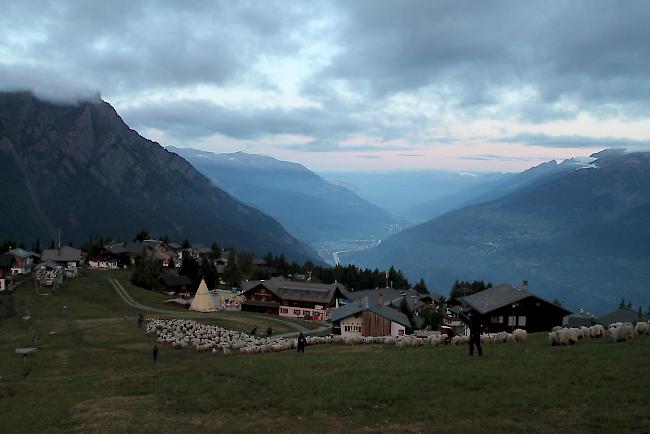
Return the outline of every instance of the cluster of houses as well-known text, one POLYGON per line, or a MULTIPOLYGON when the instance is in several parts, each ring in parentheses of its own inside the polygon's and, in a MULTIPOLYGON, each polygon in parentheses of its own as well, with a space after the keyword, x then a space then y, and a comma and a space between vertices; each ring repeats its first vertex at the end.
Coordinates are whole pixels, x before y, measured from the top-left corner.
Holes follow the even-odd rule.
POLYGON ((78 270, 82 260, 82 251, 69 246, 65 246, 53 249, 46 249, 40 254, 19 248, 12 249, 5 253, 0 255, 0 291, 10 290, 11 285, 22 277, 33 276, 35 285, 41 287, 46 286, 55 288, 61 286, 64 278, 74 278, 78 276, 78 270))
POLYGON ((547 330, 562 323, 562 319, 571 312, 528 291, 526 285, 519 288, 504 284, 448 302, 439 294, 423 294, 413 290, 399 290, 391 287, 357 291, 348 291, 341 283, 326 284, 275 277, 268 280, 249 281, 242 284, 242 310, 274 314, 284 317, 331 321, 337 332, 344 336, 379 336, 404 334, 422 326, 424 321, 420 314, 423 308, 438 310, 442 315, 445 327, 463 327, 458 315, 459 309, 471 309, 476 312, 488 332, 511 331, 517 327, 531 332, 547 330))

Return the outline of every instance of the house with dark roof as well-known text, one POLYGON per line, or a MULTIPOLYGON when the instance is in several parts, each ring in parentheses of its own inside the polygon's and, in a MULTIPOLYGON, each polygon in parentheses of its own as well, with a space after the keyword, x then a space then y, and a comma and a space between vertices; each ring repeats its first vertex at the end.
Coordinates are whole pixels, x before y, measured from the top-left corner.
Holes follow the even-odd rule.
POLYGON ((163 286, 165 291, 176 294, 183 293, 188 293, 192 290, 193 284, 189 277, 184 275, 167 275, 160 278, 159 281, 163 286))
POLYGON ((545 331, 562 324, 562 319, 571 312, 528 291, 526 284, 521 289, 508 284, 502 284, 459 299, 465 309, 471 309, 478 314, 484 327, 490 332, 509 331, 519 328, 532 332, 545 331))
POLYGON ((396 336, 406 334, 410 329, 410 322, 407 316, 398 310, 386 306, 381 303, 381 298, 377 299, 372 299, 368 297, 363 297, 354 300, 347 304, 332 311, 331 320, 335 327, 335 332, 339 332, 344 337, 379 336, 396 336))
POLYGON ((103 246, 108 255, 112 255, 117 259, 118 267, 133 265, 136 259, 145 255, 145 248, 144 244, 136 242, 120 242, 103 246))
POLYGON ((615 310, 597 318, 596 321, 597 323, 605 326, 609 326, 611 324, 619 322, 629 322, 635 324, 640 321, 648 321, 648 315, 644 315, 643 313, 633 309, 626 306, 621 306, 615 310))
POLYGON ((342 299, 346 299, 345 287, 338 283, 330 284, 316 283, 308 281, 295 281, 282 277, 274 277, 267 280, 247 281, 242 284, 242 292, 243 300, 241 310, 267 313, 292 318, 309 318, 319 320, 328 320, 330 316, 330 310, 339 304, 342 299))
POLYGON ((56 263, 65 267, 77 267, 81 261, 81 251, 82 250, 67 246, 62 247, 57 249, 49 249, 43 250, 42 257, 42 261, 51 261, 56 263))
POLYGON ((41 256, 36 253, 19 248, 18 248, 7 251, 8 255, 12 256, 12 260, 11 271, 12 274, 26 274, 31 272, 34 264, 41 256))

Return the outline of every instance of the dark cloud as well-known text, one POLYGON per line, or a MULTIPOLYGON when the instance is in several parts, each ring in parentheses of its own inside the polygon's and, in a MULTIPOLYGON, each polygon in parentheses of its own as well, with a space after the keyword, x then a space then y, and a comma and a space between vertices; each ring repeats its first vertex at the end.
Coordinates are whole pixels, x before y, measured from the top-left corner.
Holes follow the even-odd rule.
POLYGON ((224 84, 244 73, 263 55, 289 55, 300 49, 301 44, 295 37, 298 30, 294 23, 308 23, 311 11, 296 5, 270 1, 262 3, 244 1, 235 3, 224 1, 211 2, 137 1, 86 2, 80 0, 64 2, 8 2, 0 15, 0 38, 5 52, 14 54, 16 59, 0 59, 0 64, 6 69, 11 68, 18 72, 0 81, 0 88, 8 89, 25 88, 44 94, 53 86, 61 88, 59 95, 69 87, 72 93, 100 90, 112 94, 205 83, 224 84), (35 66, 42 70, 43 80, 19 80, 20 71, 28 71, 35 66), (56 74, 47 77, 47 68, 55 70, 56 74))
POLYGON ((634 116, 647 116, 650 99, 650 81, 645 78, 650 67, 650 3, 638 0, 625 3, 624 7, 617 1, 530 2, 510 1, 482 2, 460 1, 450 2, 411 1, 407 4, 387 0, 340 2, 347 13, 339 40, 343 49, 317 79, 324 80, 329 78, 349 80, 354 88, 370 97, 380 98, 395 93, 432 87, 439 97, 466 111, 496 107, 497 116, 507 115, 542 121, 550 118, 575 116, 580 110, 607 115, 618 112, 634 116))
POLYGON ((501 137, 495 141, 502 143, 511 143, 556 148, 626 148, 632 150, 650 150, 650 141, 646 141, 623 138, 607 137, 599 137, 568 135, 558 136, 536 133, 521 133, 516 135, 501 137))
MULTIPOLYGON (((239 139, 256 139, 266 135, 283 134, 295 134, 315 136, 334 136, 351 134, 364 128, 364 121, 334 112, 326 112, 317 108, 275 109, 223 107, 207 100, 174 100, 166 102, 148 104, 144 106, 128 108, 123 113, 130 124, 136 127, 152 127, 163 131, 175 138, 199 138, 217 134, 239 139)), ((326 146, 324 141, 321 145, 315 144, 315 146, 326 146)))
MULTIPOLYGON (((509 121, 541 122, 559 118, 570 119, 586 112, 600 117, 626 119, 649 116, 650 108, 650 25, 650 2, 638 0, 619 1, 524 2, 515 0, 434 2, 426 0, 369 0, 316 2, 263 1, 133 1, 90 2, 79 0, 52 2, 4 2, 0 18, 0 90, 33 90, 39 95, 56 100, 93 99, 98 91, 125 103, 117 108, 135 128, 158 128, 180 143, 217 133, 240 139, 256 139, 276 134, 298 134, 313 137, 315 141, 292 149, 316 152, 409 151, 424 143, 456 143, 456 137, 433 138, 446 133, 445 118, 457 122, 488 118, 509 121), (253 91, 268 90, 282 100, 284 84, 297 76, 299 89, 294 97, 310 104, 276 101, 259 106, 254 103, 228 105, 212 92, 213 101, 195 93, 201 84, 224 90, 236 85, 253 91), (274 76, 265 76, 262 64, 301 59, 300 67, 288 66, 274 76), (353 146, 340 145, 351 136, 370 137, 388 143, 353 146), (414 145, 402 147, 387 144, 397 138, 414 145), (143 101, 137 98, 158 95, 143 101)), ((591 147, 590 142, 567 136, 553 143, 536 138, 537 145, 561 147, 591 147)), ((646 146, 645 142, 607 138, 603 146, 646 146)))

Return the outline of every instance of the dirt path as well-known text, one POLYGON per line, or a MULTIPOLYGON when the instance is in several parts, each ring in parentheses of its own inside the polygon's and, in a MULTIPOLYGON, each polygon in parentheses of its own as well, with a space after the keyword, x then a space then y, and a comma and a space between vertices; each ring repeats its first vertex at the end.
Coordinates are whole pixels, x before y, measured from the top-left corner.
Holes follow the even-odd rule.
MULTIPOLYGON (((171 310, 156 308, 144 305, 134 300, 121 283, 117 279, 109 278, 108 280, 122 300, 129 305, 135 308, 143 311, 168 315, 173 315, 185 319, 195 319, 218 318, 208 313, 202 313, 182 312, 171 310)), ((281 323, 295 330, 294 332, 290 332, 274 335, 276 336, 291 337, 296 336, 301 332, 306 335, 320 333, 329 329, 329 326, 324 325, 316 329, 310 329, 294 323, 277 318, 266 317, 264 319, 281 323)))

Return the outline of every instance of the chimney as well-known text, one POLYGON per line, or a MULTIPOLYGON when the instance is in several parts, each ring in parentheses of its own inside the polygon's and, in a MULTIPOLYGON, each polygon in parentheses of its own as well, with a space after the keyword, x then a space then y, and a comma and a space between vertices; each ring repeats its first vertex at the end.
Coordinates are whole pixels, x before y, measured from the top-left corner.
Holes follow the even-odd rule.
POLYGON ((384 298, 383 293, 380 292, 378 296, 378 304, 381 306, 385 305, 384 304, 384 298))
POLYGON ((527 291, 528 289, 528 281, 526 280, 524 280, 522 284, 522 290, 527 291))

